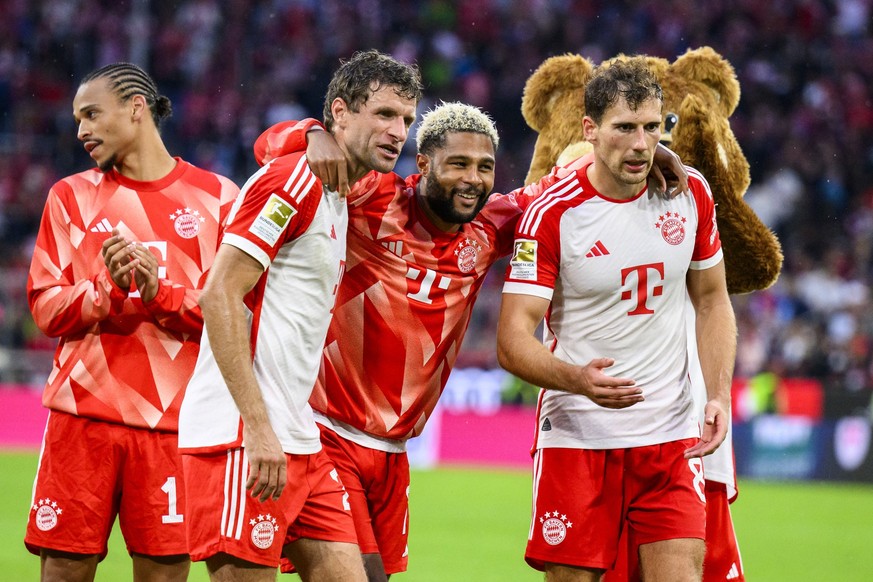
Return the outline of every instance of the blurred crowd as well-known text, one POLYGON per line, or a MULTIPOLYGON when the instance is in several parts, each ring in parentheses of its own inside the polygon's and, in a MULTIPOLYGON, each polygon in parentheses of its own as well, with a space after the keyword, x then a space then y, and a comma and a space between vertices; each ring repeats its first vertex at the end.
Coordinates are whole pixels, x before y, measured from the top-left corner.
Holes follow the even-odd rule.
MULTIPOLYGON (((574 51, 597 62, 620 53, 644 53, 672 60, 689 48, 709 45, 734 64, 743 90, 740 105, 730 122, 751 164, 752 184, 746 199, 781 239, 785 254, 783 275, 773 289, 734 298, 740 329, 737 375, 751 377, 764 372, 821 379, 829 390, 864 396, 873 392, 873 312, 869 287, 873 273, 873 168, 873 0, 709 0, 703 4, 676 0, 397 0, 0 0, 0 245, 0 350, 45 353, 55 345, 32 326, 24 293, 27 268, 46 193, 55 179, 93 165, 75 138, 70 103, 79 79, 95 67, 117 60, 133 60, 150 71, 175 108, 163 131, 172 153, 241 182, 255 169, 250 146, 261 131, 282 118, 320 117, 324 90, 339 60, 362 48, 377 48, 421 67, 428 97, 419 113, 441 100, 458 100, 481 106, 495 118, 502 137, 495 191, 507 191, 522 184, 536 137, 520 115, 521 92, 529 75, 548 56, 574 51)), ((493 339, 502 275, 495 269, 476 308, 461 365, 495 366, 493 339)), ((414 172, 414 139, 410 139, 397 171, 414 172)))

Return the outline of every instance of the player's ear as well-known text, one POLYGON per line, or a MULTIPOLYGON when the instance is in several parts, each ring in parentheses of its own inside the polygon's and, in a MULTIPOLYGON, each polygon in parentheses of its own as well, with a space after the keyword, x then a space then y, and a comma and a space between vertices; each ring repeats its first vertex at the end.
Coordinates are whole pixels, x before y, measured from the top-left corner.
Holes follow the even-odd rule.
POLYGON ((586 115, 584 116, 582 121, 583 133, 584 139, 590 143, 594 143, 596 139, 596 135, 598 126, 591 117, 586 115))
POLYGON ((418 153, 416 155, 416 164, 421 175, 426 177, 429 173, 431 160, 426 154, 418 153))
POLYGON ((130 99, 131 115, 132 121, 141 121, 144 115, 150 115, 150 111, 148 105, 144 96, 139 94, 134 94, 130 99))
POLYGON ((344 128, 346 124, 346 116, 349 111, 348 104, 341 98, 338 97, 333 100, 330 107, 334 122, 339 128, 344 128))

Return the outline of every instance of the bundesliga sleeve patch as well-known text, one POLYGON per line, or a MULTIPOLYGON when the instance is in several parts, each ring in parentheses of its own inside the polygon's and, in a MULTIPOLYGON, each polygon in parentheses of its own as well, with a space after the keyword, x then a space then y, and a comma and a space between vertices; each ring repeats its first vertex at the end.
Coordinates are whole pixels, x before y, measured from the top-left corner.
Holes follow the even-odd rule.
POLYGON ((530 281, 535 281, 537 277, 537 241, 533 240, 517 240, 514 244, 514 249, 512 258, 510 262, 510 278, 515 280, 530 281))
POLYGON ((272 194, 261 210, 249 229, 250 232, 271 246, 275 245, 279 238, 286 228, 291 219, 297 210, 276 194, 272 194))

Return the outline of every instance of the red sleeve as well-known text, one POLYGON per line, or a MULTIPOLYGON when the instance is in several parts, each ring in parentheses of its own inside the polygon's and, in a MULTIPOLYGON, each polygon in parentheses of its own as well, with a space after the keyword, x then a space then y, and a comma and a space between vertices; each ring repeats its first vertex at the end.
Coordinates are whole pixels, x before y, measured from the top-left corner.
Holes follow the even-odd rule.
POLYGON ((698 217, 698 224, 694 250, 692 256, 692 261, 705 261, 715 256, 721 248, 720 238, 717 226, 713 197, 708 183, 701 173, 695 170, 687 167, 689 174, 689 185, 692 191, 697 209, 698 217))
POLYGON ((92 259, 79 256, 70 239, 72 227, 83 229, 74 204, 70 203, 73 195, 72 188, 64 182, 59 182, 50 191, 41 220, 28 278, 27 291, 29 305, 36 325, 48 336, 55 337, 77 333, 110 316, 121 312, 128 293, 116 286, 103 265, 87 278, 76 279, 74 272, 77 262, 83 264, 92 259))
POLYGON ((250 179, 240 193, 240 200, 235 206, 235 210, 228 219, 222 243, 233 245, 258 260, 266 270, 284 244, 302 234, 310 225, 322 197, 322 185, 310 169, 303 154, 299 153, 280 157, 270 162, 250 179))
POLYGON ((301 121, 290 120, 278 123, 269 128, 258 137, 254 145, 254 153, 256 161, 262 166, 268 162, 281 156, 305 151, 307 146, 306 133, 315 127, 325 128, 320 122, 310 117, 301 121))

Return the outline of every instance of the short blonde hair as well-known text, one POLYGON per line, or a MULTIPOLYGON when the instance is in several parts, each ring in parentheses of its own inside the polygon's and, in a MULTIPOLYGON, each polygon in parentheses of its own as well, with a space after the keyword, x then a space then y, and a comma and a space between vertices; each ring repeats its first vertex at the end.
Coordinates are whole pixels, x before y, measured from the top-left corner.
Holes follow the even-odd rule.
POLYGON ((431 155, 434 150, 444 146, 447 134, 465 132, 483 134, 490 139, 496 152, 499 142, 499 136, 493 120, 479 108, 458 102, 442 103, 424 115, 417 131, 417 148, 419 153, 431 155))

